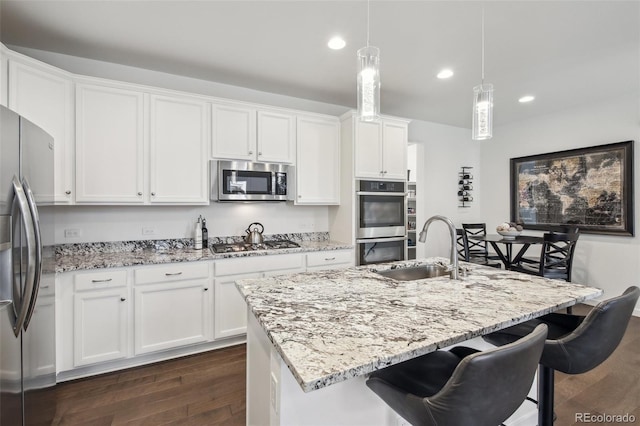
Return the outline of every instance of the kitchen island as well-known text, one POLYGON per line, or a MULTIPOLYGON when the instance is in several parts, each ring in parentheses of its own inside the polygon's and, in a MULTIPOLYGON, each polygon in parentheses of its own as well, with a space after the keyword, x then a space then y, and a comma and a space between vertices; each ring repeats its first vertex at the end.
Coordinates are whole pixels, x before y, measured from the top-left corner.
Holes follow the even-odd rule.
MULTIPOLYGON (((238 281, 237 286, 248 305, 247 366, 247 424, 295 425, 308 424, 363 424, 398 425, 397 417, 364 383, 368 373, 460 342, 481 348, 490 347, 479 339, 467 342, 484 334, 600 296, 603 291, 591 287, 464 263, 460 263, 465 272, 457 282, 446 277, 399 281, 379 275, 378 271, 446 261, 440 257, 345 269, 238 281)), ((535 424, 535 406, 529 403, 528 413, 519 413, 515 424, 535 424)))

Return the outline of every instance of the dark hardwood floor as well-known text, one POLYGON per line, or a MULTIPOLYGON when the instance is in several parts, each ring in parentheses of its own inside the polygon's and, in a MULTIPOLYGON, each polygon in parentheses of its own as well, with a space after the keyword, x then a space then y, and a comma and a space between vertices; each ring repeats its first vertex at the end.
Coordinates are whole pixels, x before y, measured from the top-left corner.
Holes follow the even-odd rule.
POLYGON ((53 424, 58 425, 215 425, 245 425, 246 359, 245 344, 178 359, 58 384, 55 393, 56 416, 53 424))
MULTIPOLYGON (((245 345, 233 347, 79 380, 58 384, 53 396, 56 413, 54 425, 120 425, 124 424, 157 425, 245 425, 246 358, 245 345)), ((640 424, 640 318, 633 317, 621 344, 613 355, 599 367, 585 374, 572 376, 556 373, 555 408, 557 416, 556 426, 584 425, 576 420, 576 413, 635 415, 636 422, 630 424, 640 424)), ((586 313, 590 307, 581 306, 574 308, 574 313, 586 313)))

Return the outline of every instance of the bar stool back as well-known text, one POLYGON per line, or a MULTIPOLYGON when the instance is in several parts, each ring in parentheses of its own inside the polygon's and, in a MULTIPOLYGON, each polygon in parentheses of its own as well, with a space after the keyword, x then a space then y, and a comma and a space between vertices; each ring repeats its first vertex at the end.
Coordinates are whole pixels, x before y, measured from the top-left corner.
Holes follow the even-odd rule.
POLYGON ((372 373, 366 384, 395 411, 413 425, 484 426, 496 426, 513 414, 526 398, 532 384, 547 333, 547 326, 541 325, 526 336, 508 345, 482 352, 463 347, 456 347, 448 351, 437 351, 372 373))

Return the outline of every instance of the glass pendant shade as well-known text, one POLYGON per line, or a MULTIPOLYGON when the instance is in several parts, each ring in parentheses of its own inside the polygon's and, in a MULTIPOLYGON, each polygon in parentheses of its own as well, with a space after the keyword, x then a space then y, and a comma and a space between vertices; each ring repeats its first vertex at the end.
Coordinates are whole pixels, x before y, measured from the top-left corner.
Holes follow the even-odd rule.
POLYGON ((380 63, 379 48, 371 46, 367 46, 358 50, 357 54, 358 60, 357 91, 357 101, 358 115, 362 121, 375 121, 380 119, 380 78, 379 67, 380 63))
POLYGON ((493 84, 482 84, 474 87, 473 117, 472 128, 472 140, 479 140, 490 139, 492 136, 493 118, 493 84))

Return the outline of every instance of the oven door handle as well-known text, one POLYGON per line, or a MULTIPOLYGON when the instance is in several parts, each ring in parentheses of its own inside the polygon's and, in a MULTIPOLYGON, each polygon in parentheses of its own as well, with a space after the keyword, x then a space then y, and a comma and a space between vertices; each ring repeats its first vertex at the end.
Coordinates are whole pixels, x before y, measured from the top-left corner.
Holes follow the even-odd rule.
POLYGON ((358 191, 357 190, 356 195, 361 196, 407 196, 407 192, 376 192, 362 191, 358 191))
POLYGON ((391 242, 407 240, 407 239, 406 235, 405 237, 397 237, 385 238, 365 239, 358 239, 357 238, 356 243, 360 244, 363 243, 370 243, 387 242, 391 242))

